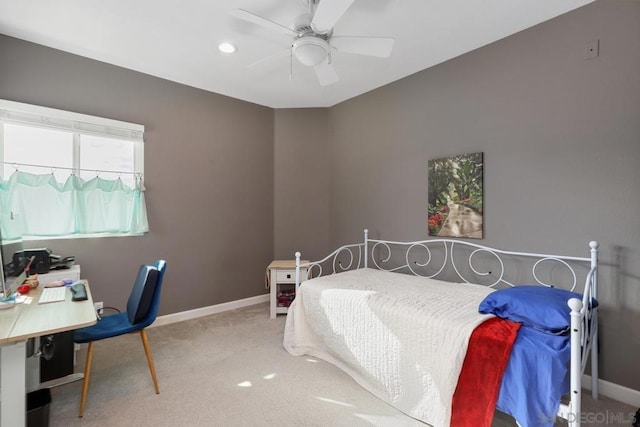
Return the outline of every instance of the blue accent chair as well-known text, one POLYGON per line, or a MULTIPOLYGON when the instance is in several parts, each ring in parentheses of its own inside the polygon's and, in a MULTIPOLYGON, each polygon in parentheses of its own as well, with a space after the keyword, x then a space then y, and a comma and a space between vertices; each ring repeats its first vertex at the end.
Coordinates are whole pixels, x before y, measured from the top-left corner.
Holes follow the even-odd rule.
POLYGON ((74 330, 74 342, 79 343, 88 343, 86 363, 80 406, 79 417, 83 417, 88 389, 93 349, 93 345, 95 341, 135 332, 139 332, 141 337, 153 381, 156 394, 160 394, 154 366, 145 328, 155 321, 158 311, 161 291, 166 265, 165 260, 158 260, 154 265, 142 265, 139 270, 138 275, 127 303, 127 311, 120 313, 104 316, 94 325, 89 327, 74 330))

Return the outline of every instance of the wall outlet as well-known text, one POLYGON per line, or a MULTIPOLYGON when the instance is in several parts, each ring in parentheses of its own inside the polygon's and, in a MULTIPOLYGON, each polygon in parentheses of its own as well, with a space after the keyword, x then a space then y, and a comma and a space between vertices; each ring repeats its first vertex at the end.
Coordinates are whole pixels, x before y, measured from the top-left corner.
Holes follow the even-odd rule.
POLYGON ((99 313, 97 314, 102 314, 103 308, 104 307, 103 302, 94 302, 94 309, 99 313))

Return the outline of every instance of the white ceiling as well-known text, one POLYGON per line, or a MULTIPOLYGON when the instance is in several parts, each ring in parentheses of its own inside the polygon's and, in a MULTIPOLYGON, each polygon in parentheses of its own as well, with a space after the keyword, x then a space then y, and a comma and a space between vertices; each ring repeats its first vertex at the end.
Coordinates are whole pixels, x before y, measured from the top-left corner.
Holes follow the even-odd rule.
POLYGON ((294 60, 291 80, 289 56, 286 51, 292 41, 290 37, 229 16, 231 9, 242 8, 287 26, 293 26, 298 16, 308 10, 306 0, 134 0, 0 0, 0 33, 228 96, 275 108, 328 107, 475 49, 589 3, 594 0, 356 0, 334 27, 334 35, 393 37, 395 42, 391 57, 386 59, 350 54, 334 51, 332 57, 333 65, 340 79, 337 83, 323 87, 319 85, 314 72, 294 60), (216 47, 223 40, 237 45, 238 51, 232 55, 220 53, 216 47), (256 61, 282 51, 286 53, 249 68, 256 61))

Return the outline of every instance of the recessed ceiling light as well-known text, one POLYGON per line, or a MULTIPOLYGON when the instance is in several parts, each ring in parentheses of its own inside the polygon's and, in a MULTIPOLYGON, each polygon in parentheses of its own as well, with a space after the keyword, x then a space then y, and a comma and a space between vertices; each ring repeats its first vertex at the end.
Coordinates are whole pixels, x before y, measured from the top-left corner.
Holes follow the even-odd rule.
POLYGON ((233 53, 236 51, 236 47, 232 44, 227 42, 224 42, 219 44, 218 48, 221 52, 226 53, 233 53))

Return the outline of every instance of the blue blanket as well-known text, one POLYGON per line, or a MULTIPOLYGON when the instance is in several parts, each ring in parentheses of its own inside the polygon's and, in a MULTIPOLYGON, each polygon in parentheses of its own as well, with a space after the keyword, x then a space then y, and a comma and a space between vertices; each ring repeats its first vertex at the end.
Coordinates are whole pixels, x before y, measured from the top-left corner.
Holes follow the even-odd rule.
POLYGON ((556 335, 523 325, 520 329, 512 350, 511 356, 502 379, 501 388, 497 405, 497 409, 514 417, 521 427, 552 427, 556 418, 561 396, 569 391, 569 376, 568 365, 570 358, 570 334, 556 335))
MULTIPOLYGON (((497 405, 498 409, 513 416, 521 427, 552 427, 559 407, 561 396, 569 391, 568 365, 570 360, 570 309, 566 302, 571 298, 583 299, 583 295, 557 288, 531 285, 525 285, 498 290, 489 294, 479 306, 479 313, 492 314, 505 319, 522 323, 503 377, 497 405)), ((598 302, 593 298, 591 304, 592 308, 598 307, 598 302)))

